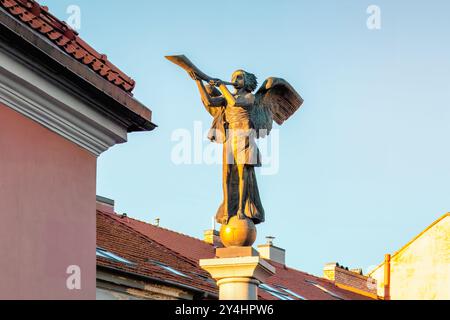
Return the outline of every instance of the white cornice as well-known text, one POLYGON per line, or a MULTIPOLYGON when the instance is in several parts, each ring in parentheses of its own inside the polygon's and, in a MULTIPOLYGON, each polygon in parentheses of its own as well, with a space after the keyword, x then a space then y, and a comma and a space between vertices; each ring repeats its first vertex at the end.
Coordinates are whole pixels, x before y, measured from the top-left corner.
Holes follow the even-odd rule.
POLYGON ((80 146, 97 156, 117 143, 127 142, 127 129, 123 124, 99 112, 95 106, 86 99, 82 99, 82 93, 68 90, 61 84, 48 77, 31 62, 27 61, 18 54, 13 54, 0 46, 0 103, 5 105, 28 117, 80 146))

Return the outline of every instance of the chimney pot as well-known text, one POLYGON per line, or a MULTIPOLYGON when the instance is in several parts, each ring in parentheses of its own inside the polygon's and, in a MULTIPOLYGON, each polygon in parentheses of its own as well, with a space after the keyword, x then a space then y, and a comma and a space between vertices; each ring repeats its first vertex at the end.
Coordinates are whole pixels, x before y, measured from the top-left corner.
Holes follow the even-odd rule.
POLYGON ((350 271, 360 275, 364 275, 362 268, 358 268, 354 269, 350 269, 350 271))
POLYGON ((273 245, 274 241, 276 238, 272 236, 268 236, 266 237, 267 243, 267 245, 273 245))

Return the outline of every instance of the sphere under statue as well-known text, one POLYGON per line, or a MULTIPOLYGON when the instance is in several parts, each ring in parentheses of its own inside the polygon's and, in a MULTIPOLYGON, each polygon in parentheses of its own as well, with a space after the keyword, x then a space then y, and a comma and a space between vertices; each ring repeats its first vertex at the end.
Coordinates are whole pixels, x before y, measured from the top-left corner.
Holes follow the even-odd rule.
POLYGON ((247 218, 245 219, 240 219, 236 216, 233 216, 229 221, 227 225, 222 225, 220 232, 220 236, 222 243, 225 247, 247 247, 251 246, 255 243, 257 235, 256 227, 252 220, 247 218))

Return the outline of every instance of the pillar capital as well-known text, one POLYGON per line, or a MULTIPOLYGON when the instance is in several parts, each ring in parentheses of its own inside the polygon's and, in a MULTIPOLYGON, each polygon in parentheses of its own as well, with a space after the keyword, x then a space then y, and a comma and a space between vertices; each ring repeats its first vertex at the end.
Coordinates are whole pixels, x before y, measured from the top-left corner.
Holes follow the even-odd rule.
MULTIPOLYGON (((275 268, 266 261, 257 256, 245 256, 220 258, 200 260, 200 267, 210 273, 212 278, 216 280, 219 287, 219 300, 258 300, 258 288, 259 284, 265 281, 275 273, 275 268)), ((236 250, 234 247, 230 250, 236 250)))

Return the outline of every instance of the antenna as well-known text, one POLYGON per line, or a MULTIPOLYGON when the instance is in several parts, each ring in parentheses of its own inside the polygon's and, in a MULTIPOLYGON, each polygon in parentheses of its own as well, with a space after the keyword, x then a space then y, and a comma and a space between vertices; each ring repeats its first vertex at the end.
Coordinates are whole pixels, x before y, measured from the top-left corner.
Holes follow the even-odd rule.
POLYGON ((215 217, 212 217, 212 230, 214 230, 215 232, 216 228, 216 222, 215 217))

